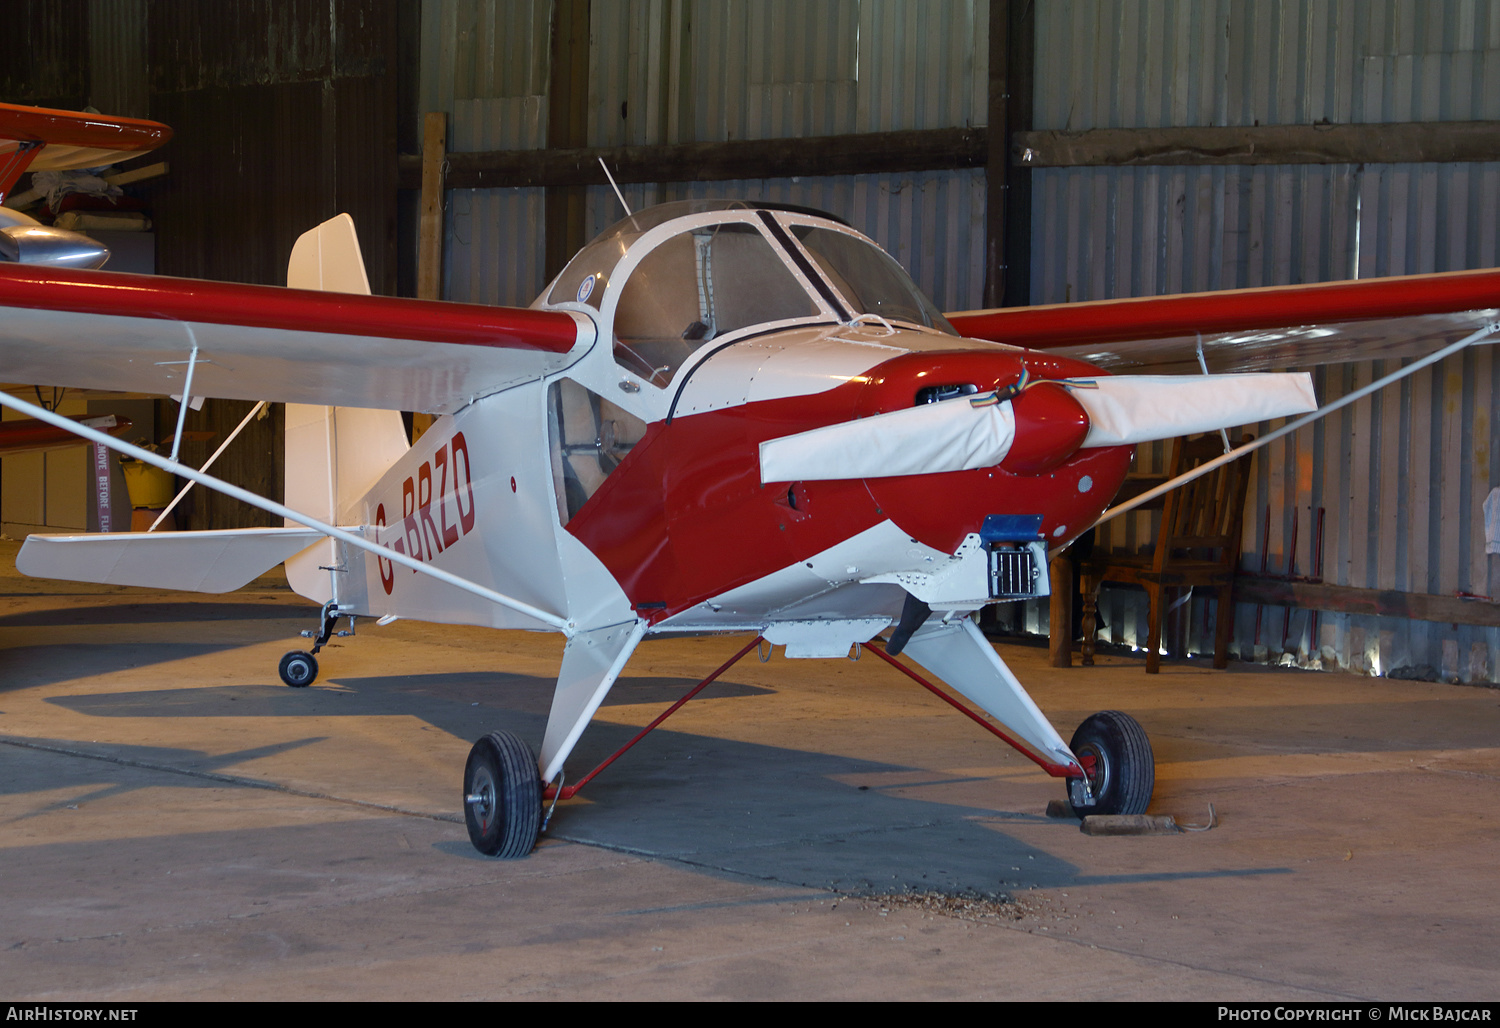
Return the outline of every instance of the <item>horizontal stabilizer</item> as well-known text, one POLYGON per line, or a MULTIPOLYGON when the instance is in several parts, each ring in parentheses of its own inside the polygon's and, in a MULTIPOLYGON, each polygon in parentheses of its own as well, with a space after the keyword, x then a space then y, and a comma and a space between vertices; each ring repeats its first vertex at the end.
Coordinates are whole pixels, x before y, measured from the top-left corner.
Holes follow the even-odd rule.
POLYGON ((1183 376, 1103 376, 1088 383, 1066 383, 1074 398, 1087 412, 1090 427, 1082 447, 1102 447, 1174 438, 1311 412, 1318 407, 1310 375, 1306 372, 1183 376))
POLYGON ((301 527, 209 531, 142 533, 113 533, 67 536, 30 535, 16 558, 17 569, 28 576, 116 585, 221 593, 236 590, 323 537, 322 533, 301 527))

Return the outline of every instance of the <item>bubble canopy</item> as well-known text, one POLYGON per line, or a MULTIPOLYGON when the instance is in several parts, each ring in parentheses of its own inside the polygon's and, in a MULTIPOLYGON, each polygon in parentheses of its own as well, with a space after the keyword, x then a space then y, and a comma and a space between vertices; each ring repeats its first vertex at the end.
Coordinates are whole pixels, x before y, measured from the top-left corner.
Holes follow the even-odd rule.
POLYGON ((649 381, 661 386, 688 354, 707 341, 761 325, 801 321, 853 321, 862 315, 957 334, 893 258, 837 218, 805 208, 734 200, 688 200, 659 205, 621 219, 583 248, 552 284, 539 306, 582 304, 611 318, 618 361, 649 381), (673 221, 681 221, 681 231, 670 231, 673 221))

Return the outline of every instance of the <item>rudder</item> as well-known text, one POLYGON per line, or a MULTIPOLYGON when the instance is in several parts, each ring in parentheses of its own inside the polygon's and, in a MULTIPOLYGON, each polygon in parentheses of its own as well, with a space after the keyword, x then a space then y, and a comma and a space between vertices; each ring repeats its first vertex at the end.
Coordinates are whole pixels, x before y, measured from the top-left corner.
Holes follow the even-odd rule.
MULTIPOLYGON (((403 422, 398 411, 287 404, 285 440, 285 502, 290 508, 337 525, 365 523, 366 513, 355 508, 390 466, 410 448, 403 422)), ((343 213, 302 235, 293 249, 288 268, 288 287, 369 295, 370 291, 353 221, 343 213)), ((299 594, 322 603, 333 598, 332 573, 320 569, 337 565, 335 541, 325 539, 284 562, 290 586, 299 594)))

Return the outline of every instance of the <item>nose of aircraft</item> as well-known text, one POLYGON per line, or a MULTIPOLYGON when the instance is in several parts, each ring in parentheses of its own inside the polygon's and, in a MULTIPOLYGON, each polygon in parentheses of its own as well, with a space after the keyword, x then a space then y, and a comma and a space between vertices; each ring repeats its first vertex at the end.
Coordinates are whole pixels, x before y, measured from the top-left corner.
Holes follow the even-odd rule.
POLYGON ((1011 401, 1015 424, 1014 439, 1000 466, 1013 474, 1038 475, 1056 468, 1076 452, 1087 436, 1090 424, 1087 413, 1067 389, 1055 383, 1043 380, 1032 382, 1011 401))
POLYGON ((1023 351, 986 350, 917 351, 888 360, 866 374, 867 383, 854 407, 859 420, 849 424, 867 439, 885 435, 896 448, 906 446, 923 458, 890 463, 884 475, 959 470, 998 465, 1010 474, 1035 476, 1049 472, 1075 454, 1089 433, 1090 419, 1084 407, 1056 379, 1102 376, 1101 370, 1080 361, 1023 351), (938 442, 945 437, 954 445, 939 451, 938 442))
POLYGON ((1086 363, 1032 351, 957 350, 912 352, 890 359, 865 373, 852 420, 761 443, 762 481, 895 477, 998 467, 1016 476, 1048 474, 1082 450, 1134 444, 1304 413, 1317 407, 1310 377, 1306 373, 1111 377, 1086 363))
POLYGON ((761 443, 762 482, 908 476, 1000 466, 1014 475, 1037 475, 1059 466, 1077 451, 1089 431, 1090 421, 1083 406, 1051 378, 1100 375, 1099 370, 1077 361, 989 347, 983 350, 917 351, 895 357, 867 371, 850 420, 761 443))

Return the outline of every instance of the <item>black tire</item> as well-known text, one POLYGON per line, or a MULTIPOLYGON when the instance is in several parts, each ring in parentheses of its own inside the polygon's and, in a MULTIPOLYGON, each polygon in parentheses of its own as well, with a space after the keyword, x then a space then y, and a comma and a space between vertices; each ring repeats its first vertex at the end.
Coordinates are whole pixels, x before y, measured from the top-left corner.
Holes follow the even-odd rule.
POLYGON ((512 733, 495 730, 481 739, 472 748, 466 764, 463 795, 466 826, 472 843, 482 853, 504 859, 516 859, 528 855, 535 846, 539 834, 542 814, 542 788, 535 756, 528 745, 512 733))
POLYGON ((1070 788, 1070 798, 1074 811, 1080 818, 1098 814, 1145 814, 1154 789, 1154 758, 1147 734, 1135 719, 1120 711, 1102 711, 1087 718, 1074 733, 1070 745, 1073 752, 1088 767, 1091 761, 1093 768, 1088 780, 1094 798, 1092 805, 1081 806, 1076 791, 1070 788))
POLYGON ((282 680, 287 686, 297 688, 307 687, 316 679, 318 672, 318 663, 313 655, 304 651, 292 651, 285 654, 281 659, 278 670, 282 680))

